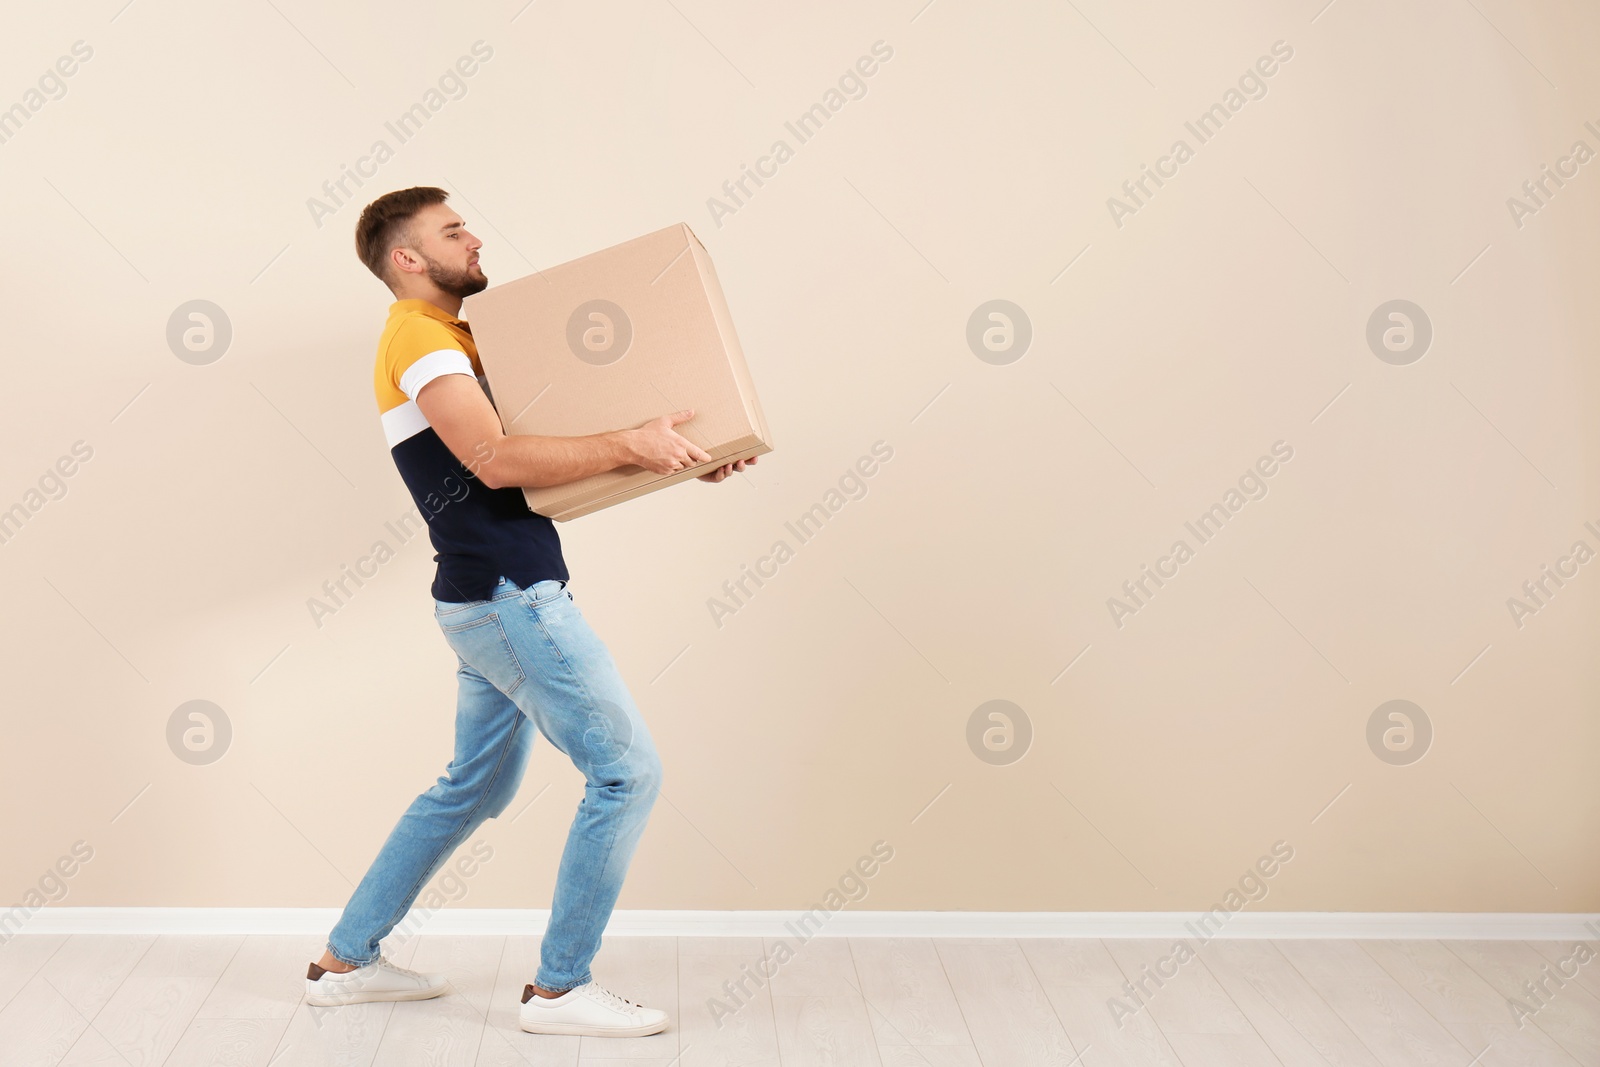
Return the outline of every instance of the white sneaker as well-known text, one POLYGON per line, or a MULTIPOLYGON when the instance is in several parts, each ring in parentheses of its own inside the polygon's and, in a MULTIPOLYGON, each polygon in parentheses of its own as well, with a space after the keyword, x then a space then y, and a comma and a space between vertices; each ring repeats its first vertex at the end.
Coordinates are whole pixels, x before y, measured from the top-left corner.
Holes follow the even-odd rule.
POLYGON ((667 1027, 667 1013, 661 1010, 643 1007, 619 996, 591 981, 550 999, 536 995, 531 984, 525 986, 519 1016, 521 1030, 532 1033, 608 1037, 644 1036, 662 1031, 667 1027))
POLYGON ((318 1006, 331 1006, 379 1001, 404 1001, 429 999, 440 995, 448 986, 448 980, 443 975, 422 973, 396 965, 381 953, 376 961, 348 972, 340 973, 325 970, 315 963, 310 965, 306 982, 307 1003, 318 1006))

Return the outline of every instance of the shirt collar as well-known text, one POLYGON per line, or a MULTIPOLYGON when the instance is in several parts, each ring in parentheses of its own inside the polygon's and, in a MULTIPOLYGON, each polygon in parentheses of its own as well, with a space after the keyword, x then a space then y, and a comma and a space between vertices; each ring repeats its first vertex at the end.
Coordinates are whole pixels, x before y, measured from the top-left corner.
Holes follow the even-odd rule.
POLYGON ((405 313, 418 313, 443 322, 464 327, 465 321, 451 315, 443 309, 426 300, 418 299, 403 299, 392 303, 390 309, 390 318, 405 313))

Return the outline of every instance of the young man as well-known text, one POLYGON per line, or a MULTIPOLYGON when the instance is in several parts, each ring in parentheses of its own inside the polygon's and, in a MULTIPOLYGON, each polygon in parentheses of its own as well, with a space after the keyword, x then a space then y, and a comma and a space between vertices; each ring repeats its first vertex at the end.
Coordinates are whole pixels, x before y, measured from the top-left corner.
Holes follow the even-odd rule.
MULTIPOLYGON (((489 398, 469 326, 457 317, 463 298, 488 286, 477 256, 482 245, 436 187, 418 187, 385 194, 366 207, 356 226, 356 249, 362 261, 395 295, 376 353, 375 393, 390 453, 428 526, 438 565, 432 586, 434 615, 459 662, 454 757, 441 778, 409 806, 357 888, 306 981, 309 1004, 428 999, 445 991, 446 979, 396 966, 380 951, 380 942, 404 918, 422 888, 484 820, 501 814, 517 791, 538 730, 582 770, 587 784, 562 855, 538 973, 523 991, 520 1026, 531 1033, 636 1037, 665 1029, 667 1013, 632 1003, 594 983, 589 970, 661 781, 661 768, 651 737, 611 657, 574 602, 555 524, 527 508, 519 487, 561 484, 630 464, 665 474, 712 459, 672 428, 692 417, 692 410, 669 413, 638 427, 580 437, 506 436, 489 398)), ((717 483, 755 458, 720 466, 699 479, 717 483)))

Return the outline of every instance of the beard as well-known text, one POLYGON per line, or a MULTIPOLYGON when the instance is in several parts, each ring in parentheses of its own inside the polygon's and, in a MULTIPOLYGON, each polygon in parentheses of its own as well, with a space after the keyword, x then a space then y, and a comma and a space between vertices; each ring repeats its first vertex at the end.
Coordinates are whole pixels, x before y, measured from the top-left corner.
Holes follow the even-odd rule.
POLYGON ((489 283, 485 274, 473 272, 473 268, 469 266, 458 271, 451 271, 442 264, 423 255, 429 279, 443 292, 457 298, 463 298, 479 292, 486 288, 489 283))

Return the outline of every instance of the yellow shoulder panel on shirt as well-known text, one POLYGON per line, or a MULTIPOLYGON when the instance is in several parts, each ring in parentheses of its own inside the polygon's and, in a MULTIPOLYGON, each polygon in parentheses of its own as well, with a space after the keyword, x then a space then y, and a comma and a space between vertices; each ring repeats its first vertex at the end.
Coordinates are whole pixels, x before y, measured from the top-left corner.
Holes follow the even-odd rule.
POLYGON ((471 334, 461 322, 435 306, 419 300, 403 300, 394 304, 379 343, 375 368, 375 393, 380 414, 410 401, 398 384, 406 370, 423 357, 442 350, 462 351, 470 361, 474 374, 481 376, 483 372, 471 334))

